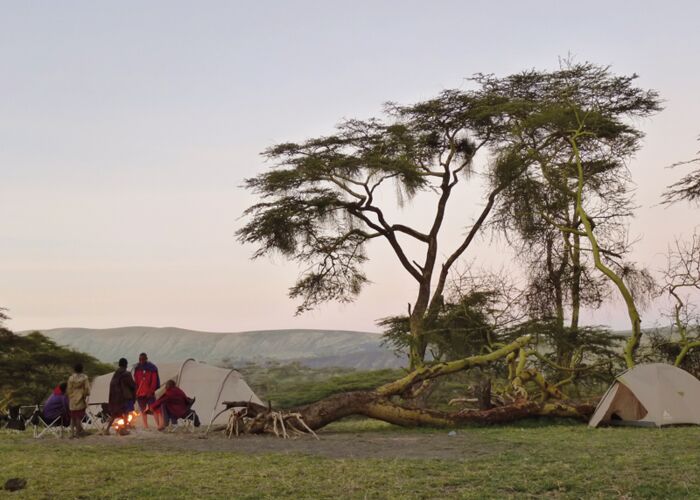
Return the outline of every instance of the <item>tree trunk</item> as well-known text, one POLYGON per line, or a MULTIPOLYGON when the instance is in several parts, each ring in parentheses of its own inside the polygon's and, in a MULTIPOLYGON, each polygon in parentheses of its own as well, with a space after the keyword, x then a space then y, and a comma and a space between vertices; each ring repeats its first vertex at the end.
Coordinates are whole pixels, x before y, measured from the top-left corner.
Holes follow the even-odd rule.
POLYGON ((578 172, 578 185, 576 193, 576 205, 577 213, 584 227, 584 236, 588 238, 591 246, 595 267, 611 280, 618 289, 627 307, 628 315, 631 323, 632 333, 626 343, 624 350, 624 357, 627 367, 631 368, 635 366, 634 355, 639 345, 642 333, 641 328, 641 318, 632 293, 619 275, 603 263, 601 257, 597 239, 593 231, 593 226, 585 209, 582 200, 584 185, 584 176, 583 165, 577 143, 578 136, 585 134, 580 129, 569 139, 572 146, 575 158, 575 162, 578 172))
MULTIPOLYGON (((304 421, 312 430, 317 430, 333 422, 351 415, 364 416, 401 426, 410 427, 426 426, 433 427, 453 427, 471 423, 486 424, 500 424, 532 417, 564 417, 588 420, 596 407, 589 404, 579 404, 564 402, 550 402, 544 403, 526 400, 520 400, 508 405, 493 408, 486 410, 462 410, 451 412, 430 409, 410 408, 399 405, 373 391, 354 391, 330 396, 314 403, 287 411, 301 414, 304 421)), ((226 403, 232 406, 249 406, 249 415, 256 415, 269 411, 266 407, 243 401, 226 403)))
POLYGON ((493 408, 491 397, 491 378, 485 378, 476 385, 475 389, 476 395, 478 402, 478 406, 480 410, 487 410, 493 408))
MULTIPOLYGON (((518 352, 525 354, 522 350, 532 339, 527 335, 490 353, 447 362, 437 363, 427 366, 422 366, 399 379, 370 391, 353 391, 332 395, 319 401, 282 412, 289 414, 299 414, 306 425, 313 430, 319 429, 333 422, 352 415, 360 415, 402 426, 425 426, 448 427, 469 423, 502 423, 533 416, 558 416, 584 419, 589 417, 594 409, 590 404, 579 405, 562 402, 548 403, 521 400, 509 405, 484 410, 447 412, 430 409, 404 407, 394 402, 392 398, 410 393, 413 388, 439 377, 487 364, 518 352)), ((266 422, 265 415, 273 411, 264 406, 244 401, 224 402, 227 407, 247 407, 247 417, 253 418, 260 422, 266 422)), ((266 432, 265 424, 251 427, 251 432, 266 432)))

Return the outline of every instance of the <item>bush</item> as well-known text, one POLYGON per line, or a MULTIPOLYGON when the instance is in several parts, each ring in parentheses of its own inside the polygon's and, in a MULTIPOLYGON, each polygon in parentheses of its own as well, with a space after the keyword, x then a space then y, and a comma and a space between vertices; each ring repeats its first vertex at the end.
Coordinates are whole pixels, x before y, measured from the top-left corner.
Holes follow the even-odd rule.
POLYGON ((104 363, 87 354, 60 346, 37 331, 24 336, 17 335, 6 329, 0 327, 0 400, 14 404, 33 404, 41 402, 49 395, 54 387, 68 378, 73 371, 73 366, 79 362, 83 364, 85 373, 91 377, 112 371, 115 367, 104 363))

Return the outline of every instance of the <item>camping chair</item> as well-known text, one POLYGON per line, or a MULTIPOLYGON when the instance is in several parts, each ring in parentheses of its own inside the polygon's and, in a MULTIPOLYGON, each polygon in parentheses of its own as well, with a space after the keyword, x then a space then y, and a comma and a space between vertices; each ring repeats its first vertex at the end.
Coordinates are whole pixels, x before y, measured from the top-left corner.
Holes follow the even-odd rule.
POLYGON ((30 424, 32 425, 34 438, 40 438, 48 432, 58 438, 62 437, 64 427, 61 415, 50 421, 46 419, 43 413, 43 405, 36 404, 36 405, 22 407, 26 409, 33 409, 29 419, 30 424))
MULTIPOLYGON (((174 422, 176 426, 178 426, 178 421, 183 421, 182 429, 186 432, 194 432, 194 428, 200 427, 200 421, 199 417, 196 412, 192 408, 195 402, 196 398, 187 398, 188 405, 186 414, 178 419, 174 422)), ((178 427, 176 427, 173 431, 177 429, 178 427)))
POLYGON ((108 404, 104 403, 89 403, 86 409, 86 413, 82 422, 84 426, 94 429, 100 432, 104 431, 108 424, 111 416, 108 408, 108 404))
POLYGON ((25 416, 21 412, 21 406, 17 405, 18 406, 9 406, 8 411, 7 420, 4 426, 5 429, 17 431, 24 431, 26 428, 26 420, 25 416))

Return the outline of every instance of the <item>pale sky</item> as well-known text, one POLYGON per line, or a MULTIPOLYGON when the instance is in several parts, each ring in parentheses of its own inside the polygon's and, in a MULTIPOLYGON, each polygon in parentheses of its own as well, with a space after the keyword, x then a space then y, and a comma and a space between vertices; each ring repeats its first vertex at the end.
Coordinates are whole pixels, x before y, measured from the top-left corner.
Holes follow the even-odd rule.
MULTIPOLYGON (((690 232, 698 222, 700 210, 682 206, 666 209, 656 206, 664 186, 685 172, 664 169, 671 163, 692 157, 700 145, 700 64, 700 3, 691 0, 659 2, 461 1, 169 2, 62 2, 0 1, 0 305, 9 309, 12 330, 75 326, 99 328, 132 325, 168 326, 219 331, 294 328, 376 330, 375 319, 404 312, 415 294, 413 285, 383 246, 373 245, 366 274, 374 283, 351 305, 329 304, 313 312, 294 318, 295 304, 285 295, 297 275, 297 266, 280 259, 249 261, 253 247, 239 245, 234 236, 242 211, 255 200, 240 187, 244 179, 268 168, 258 153, 273 144, 328 133, 341 118, 377 116, 384 101, 412 102, 432 97, 444 88, 465 87, 465 78, 477 72, 507 74, 530 68, 555 69, 561 56, 610 66, 618 74, 639 73, 638 85, 658 90, 665 101, 666 111, 638 124, 647 134, 645 146, 631 166, 640 205, 631 233, 641 238, 633 257, 653 269, 663 266, 662 254, 673 237, 690 232)), ((456 236, 478 211, 482 201, 477 188, 452 207, 456 236)), ((624 309, 618 302, 588 317, 588 321, 626 328, 624 309)), ((510 258, 483 239, 467 258, 493 265, 510 258)), ((643 315, 648 327, 659 314, 654 308, 643 315)))

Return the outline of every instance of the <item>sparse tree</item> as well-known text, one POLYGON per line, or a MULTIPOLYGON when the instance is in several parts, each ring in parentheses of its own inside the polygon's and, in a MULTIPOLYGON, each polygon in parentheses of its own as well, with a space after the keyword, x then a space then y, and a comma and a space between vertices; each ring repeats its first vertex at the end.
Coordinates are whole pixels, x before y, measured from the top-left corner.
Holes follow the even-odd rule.
POLYGON ((670 342, 677 344, 680 349, 674 359, 675 366, 681 366, 685 358, 691 350, 700 348, 700 316, 695 305, 692 301, 691 292, 697 294, 700 290, 700 234, 696 228, 688 242, 676 239, 673 246, 669 248, 667 255, 667 265, 663 273, 663 282, 662 292, 666 293, 672 299, 673 303, 671 314, 672 325, 670 342), (677 335, 678 339, 673 338, 677 335))
MULTIPOLYGON (((687 201, 697 203, 700 199, 700 168, 699 168, 687 174, 680 180, 669 186, 662 196, 662 202, 666 204, 671 204, 680 201, 687 201)), ((696 158, 674 164, 672 167, 676 167, 696 164, 700 164, 700 150, 696 158)))

